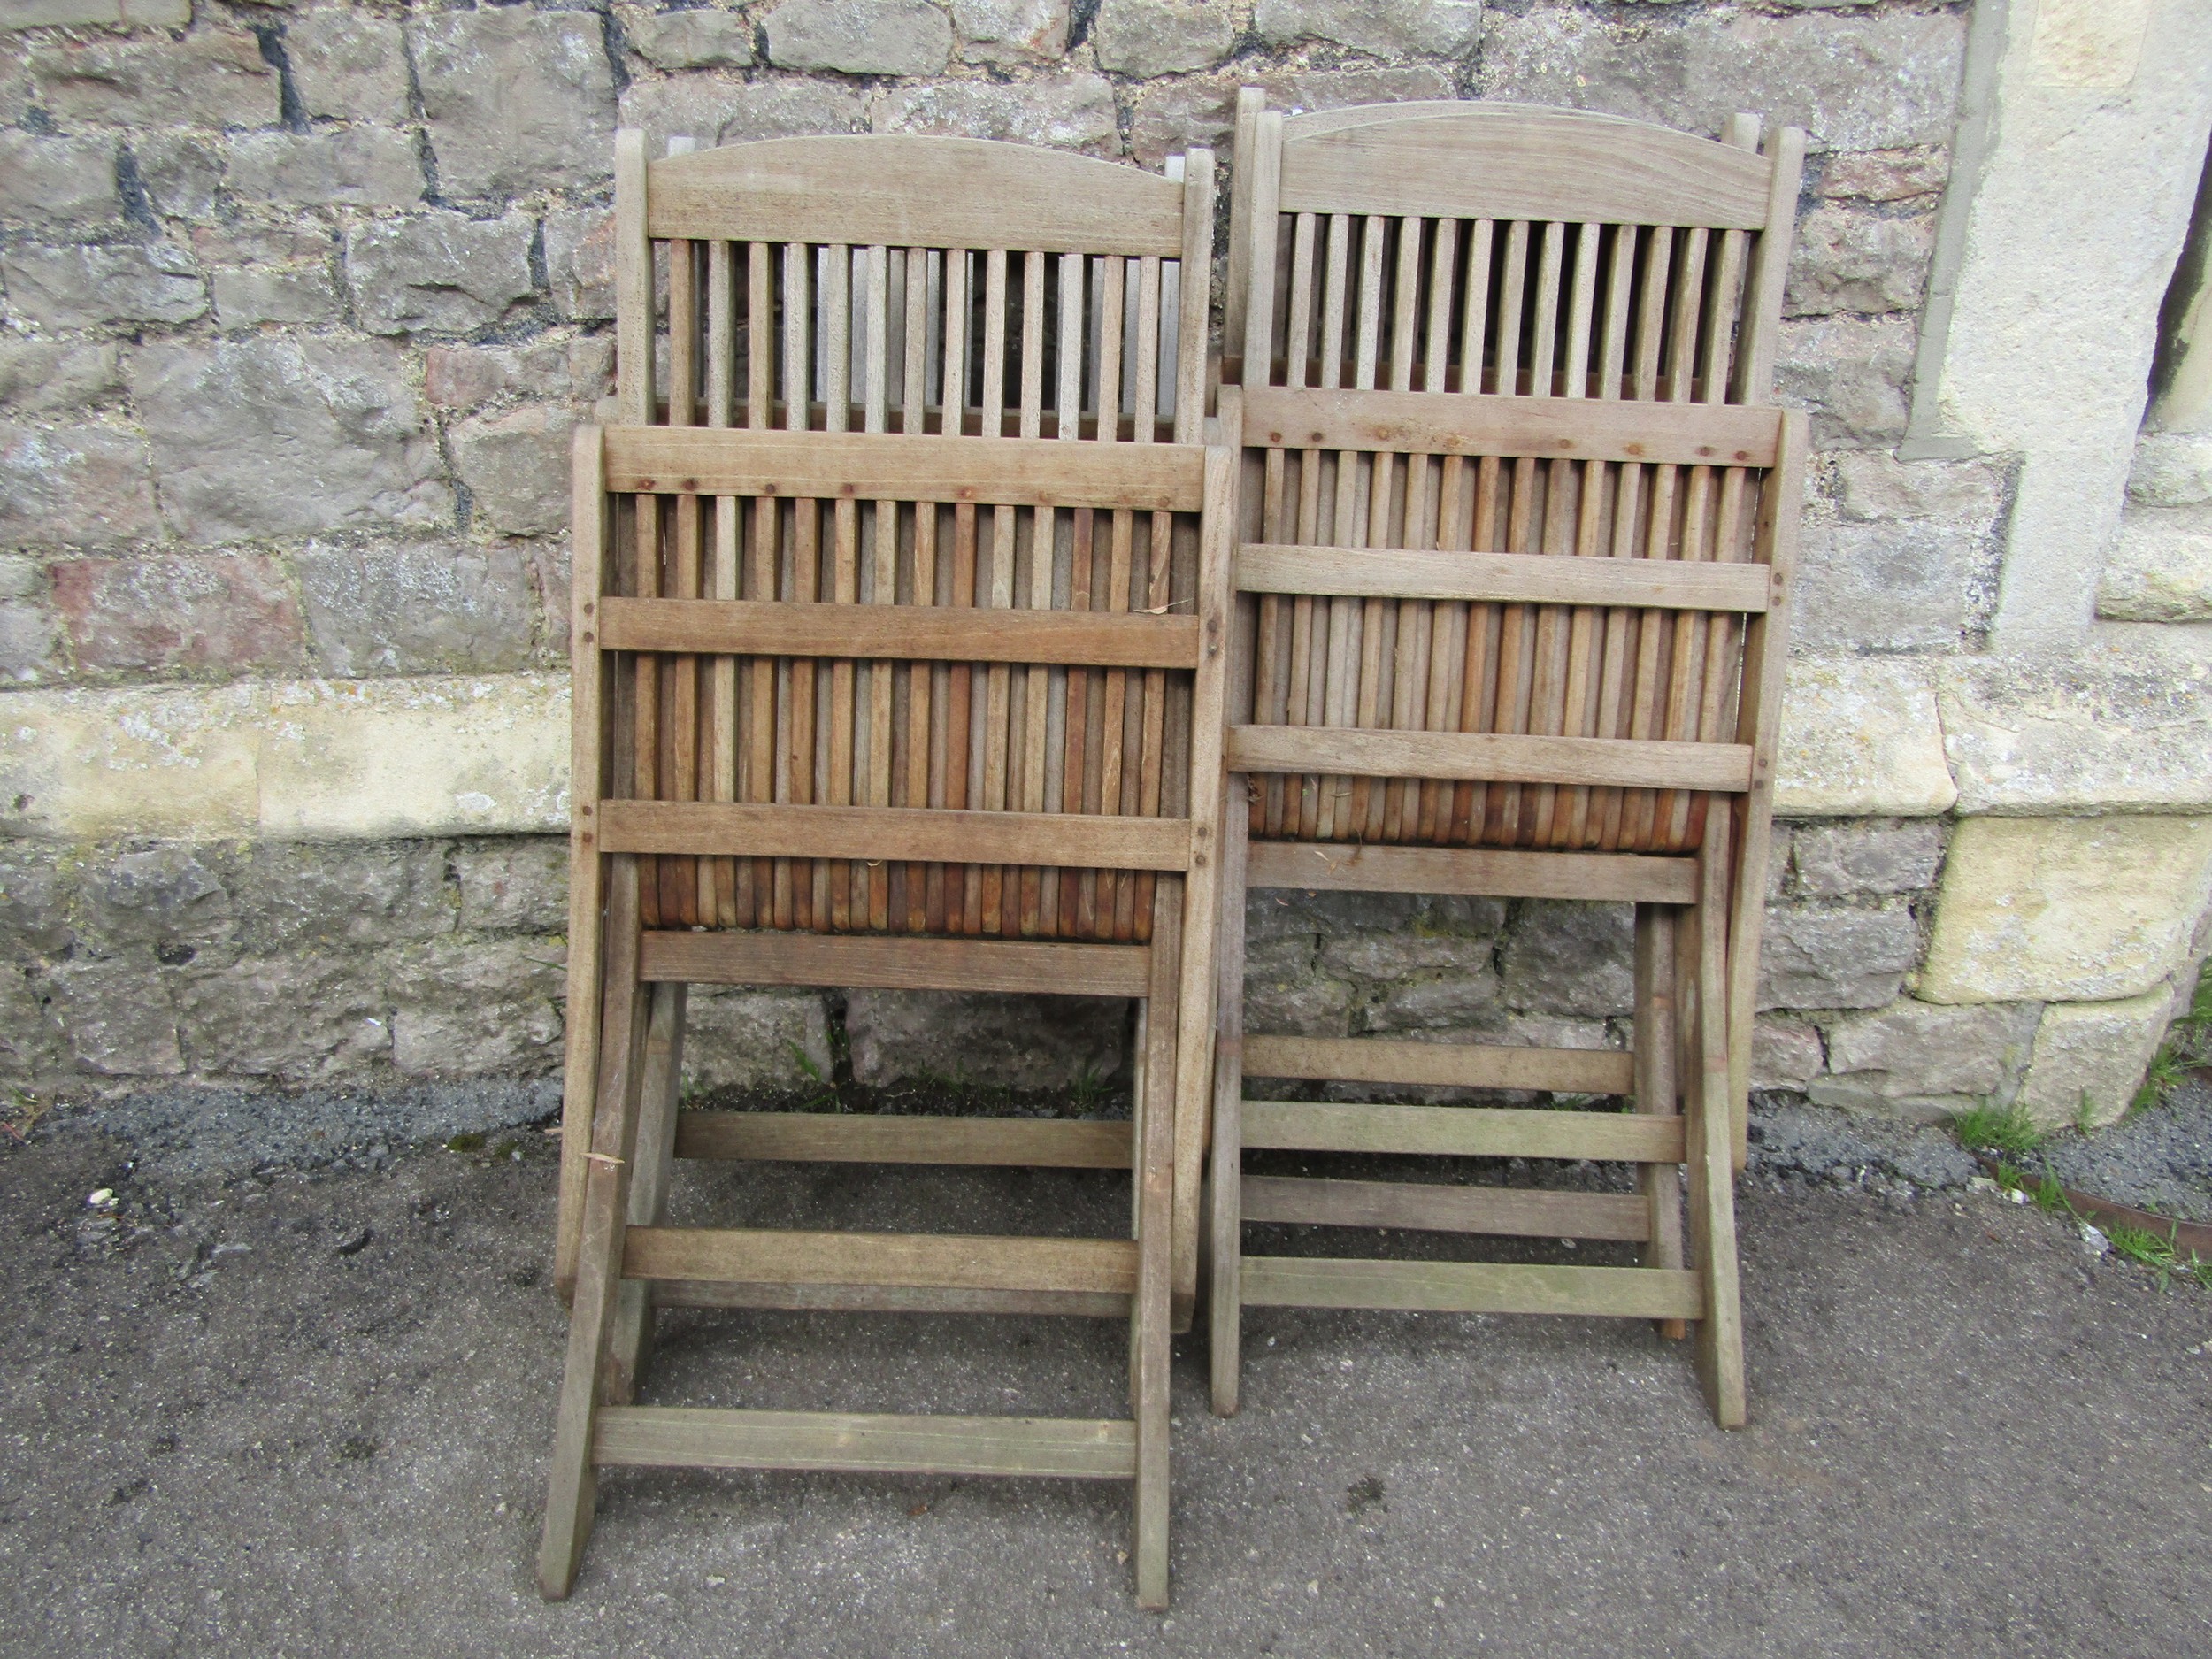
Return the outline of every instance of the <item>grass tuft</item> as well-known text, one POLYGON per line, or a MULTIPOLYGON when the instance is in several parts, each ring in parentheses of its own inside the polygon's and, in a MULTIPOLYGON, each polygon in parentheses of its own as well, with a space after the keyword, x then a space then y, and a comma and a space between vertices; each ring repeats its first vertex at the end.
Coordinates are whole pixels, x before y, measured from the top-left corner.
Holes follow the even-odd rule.
POLYGON ((1952 1118, 1951 1125, 1961 1142, 1969 1148, 2021 1155, 2034 1151, 2047 1137, 2017 1105, 2002 1108, 1985 1103, 1952 1118))

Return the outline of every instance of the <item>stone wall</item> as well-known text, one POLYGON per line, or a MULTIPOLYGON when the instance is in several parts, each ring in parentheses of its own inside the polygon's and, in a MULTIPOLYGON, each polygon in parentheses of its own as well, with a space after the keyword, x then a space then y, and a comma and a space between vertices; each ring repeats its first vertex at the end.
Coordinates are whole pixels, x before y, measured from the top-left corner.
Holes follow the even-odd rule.
MULTIPOLYGON (((2124 1105, 2194 955, 2212 882, 2212 713, 2195 602, 2126 541, 2095 591, 2108 618, 2160 613, 2157 660, 2086 637, 2016 653, 2001 638, 2029 440, 1908 442, 1932 297, 1973 281, 1934 257, 1941 225, 1979 204, 2001 168, 1952 179, 1970 35, 1995 27, 1998 61, 2075 51, 2113 119, 2191 123, 2200 158, 2212 96, 2181 0, 2131 0, 2151 46, 2113 89, 2111 41, 2038 45, 2022 32, 2035 9, 1906 0, 1586 4, 1533 0, 772 0, 690 7, 0 0, 0 1078, 51 1097, 191 1084, 400 1089, 429 1079, 541 1077, 558 1066, 566 772, 565 441, 610 391, 610 160, 617 123, 711 142, 817 132, 964 133, 1064 146, 1150 168, 1188 142, 1224 143, 1236 88, 1254 83, 1286 108, 1453 96, 1575 104, 1709 134, 1739 108, 1806 127, 1812 144, 1778 376, 1816 431, 1756 1067, 1760 1087, 1878 1110, 1929 1115, 1993 1096, 2058 1118, 2124 1105)), ((1593 1045, 1623 1041, 1624 919, 1539 905, 1324 902, 1290 895, 1255 903, 1252 1003, 1280 1029, 1470 1033, 1593 1045)), ((695 1082, 803 1088, 837 1068, 885 1084, 920 1073, 1033 1088, 1118 1074, 1126 1010, 873 996, 725 993, 697 1004, 695 1082)), ((2129 534, 2205 523, 2202 456, 2147 440, 2129 534)), ((2170 269, 2185 216, 2157 199, 2128 257, 2170 269)), ((2120 380, 2147 372, 2150 332, 2116 346, 2120 380)))

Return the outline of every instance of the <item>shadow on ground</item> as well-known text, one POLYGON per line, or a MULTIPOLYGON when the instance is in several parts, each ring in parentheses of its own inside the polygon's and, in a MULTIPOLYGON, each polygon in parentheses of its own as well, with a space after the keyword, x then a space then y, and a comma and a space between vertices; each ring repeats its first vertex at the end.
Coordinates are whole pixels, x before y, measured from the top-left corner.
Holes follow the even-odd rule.
MULTIPOLYGON (((1130 1602, 1118 1486, 615 1471, 603 1481, 597 1532, 574 1600, 542 1605, 528 1578, 564 1321, 545 1282, 552 1143, 398 1155, 381 1169, 142 1180, 119 1144, 79 1133, 0 1156, 6 1325, 0 1341, 0 1647, 20 1655, 707 1655, 1281 1654, 2184 1654, 2211 1650, 2212 1295, 2089 1254, 2070 1225, 1984 1194, 1834 1192, 1795 1178, 1747 1181, 1741 1206, 1754 1426, 1724 1436, 1704 1417, 1685 1352, 1640 1324, 1256 1311, 1248 1319, 1245 1415, 1220 1423, 1206 1414, 1200 1340, 1179 1348, 1173 1615, 1141 1616, 1130 1602)), ((657 1386, 694 1403, 1082 1412, 1113 1410, 1125 1339, 1108 1324, 688 1314, 670 1319, 657 1386)), ((1055 1172, 1011 1172, 908 1195, 941 1225, 1069 1230, 1125 1197, 1055 1172)), ((727 1197, 768 1225, 864 1206, 864 1179, 826 1171, 780 1202, 694 1184, 687 1202, 727 1197)))

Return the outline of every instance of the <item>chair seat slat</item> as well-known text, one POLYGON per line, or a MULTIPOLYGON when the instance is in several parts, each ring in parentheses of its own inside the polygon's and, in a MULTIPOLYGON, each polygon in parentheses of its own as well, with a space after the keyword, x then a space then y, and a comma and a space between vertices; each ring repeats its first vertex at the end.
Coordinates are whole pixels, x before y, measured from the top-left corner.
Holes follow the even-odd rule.
POLYGON ((1643 740, 1615 740, 1517 733, 1402 732, 1379 728, 1248 726, 1230 728, 1227 745, 1228 765, 1239 772, 1481 780, 1740 792, 1750 787, 1755 750, 1748 745, 1643 740))
POLYGON ((1770 607, 1772 577, 1764 565, 1563 557, 1550 555, 1335 548, 1248 542, 1238 549, 1234 580, 1240 591, 1427 600, 1479 601, 1763 613, 1770 607))
POLYGON ((707 983, 1141 997, 1148 992, 1151 949, 1146 946, 1056 943, 887 935, 836 936, 803 933, 653 931, 642 935, 639 977, 645 982, 707 983))
POLYGON ((998 812, 959 810, 611 800, 599 807, 601 850, 617 852, 994 864, 1101 869, 1181 870, 1189 867, 1191 831, 1187 819, 1053 813, 998 812))
POLYGON ((1195 618, 1036 611, 994 613, 966 607, 759 601, 655 600, 610 598, 602 602, 601 644, 608 649, 692 653, 1115 666, 1194 670, 1199 662, 1199 626, 1195 618))
POLYGON ((1775 464, 1784 416, 1775 408, 1713 403, 1670 404, 1530 396, 1474 395, 1441 391, 1371 391, 1256 387, 1246 391, 1245 427, 1248 442, 1269 446, 1425 454, 1765 467, 1775 464))
POLYGON ((621 1271, 627 1279, 1018 1290, 1056 1290, 1130 1293, 1135 1288, 1137 1246, 1133 1240, 1015 1237, 632 1226, 626 1233, 621 1271))

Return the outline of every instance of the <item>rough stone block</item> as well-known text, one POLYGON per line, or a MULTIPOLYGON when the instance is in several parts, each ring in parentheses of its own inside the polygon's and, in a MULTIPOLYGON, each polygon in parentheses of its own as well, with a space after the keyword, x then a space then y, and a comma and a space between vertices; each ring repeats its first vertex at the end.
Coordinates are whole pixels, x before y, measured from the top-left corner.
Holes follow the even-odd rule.
POLYGON ((611 176, 616 89, 596 12, 489 8, 426 15, 413 25, 415 63, 441 189, 449 197, 464 199, 525 195, 550 188, 593 188, 611 176))
POLYGON ((2100 577, 2097 593, 2097 613, 2109 618, 2140 622, 2180 623, 2212 621, 2212 518, 2137 509, 2124 518, 2100 577))
POLYGON ((453 503, 434 440, 400 355, 388 346, 339 340, 264 338, 214 344, 165 343, 141 348, 132 365, 132 390, 160 472, 164 511, 180 531, 204 541, 257 535, 311 533, 356 523, 417 524, 449 521, 453 503))
POLYGON ((34 560, 18 556, 0 556, 0 678, 27 684, 52 677, 65 668, 58 655, 60 640, 58 623, 52 610, 44 573, 34 560))
POLYGON ((271 132, 243 134, 233 142, 227 173, 231 191, 242 206, 270 205, 288 208, 352 207, 396 210, 420 202, 426 184, 413 143, 403 133, 370 127, 349 127, 303 134, 271 132))
POLYGON ((98 37, 42 46, 31 53, 31 73, 45 110, 65 127, 89 124, 146 127, 258 127, 279 117, 279 76, 263 58, 257 36, 241 30, 204 27, 178 41, 163 37, 127 42, 98 37))
POLYGON ((289 19, 285 28, 284 50, 306 116, 399 126, 409 119, 409 81, 402 32, 398 23, 343 6, 326 6, 289 19))
POLYGON ((1971 818, 1953 835, 1927 959, 1916 993, 1923 1000, 1948 1003, 2100 1001, 2139 995, 2165 979, 2185 961, 2198 919, 2212 902, 2212 818, 2132 816, 2109 818, 1971 818))
POLYGON ((331 676, 436 672, 497 672, 526 668, 532 659, 534 607, 528 565, 511 547, 480 548, 440 541, 363 548, 313 541, 295 558, 316 666, 331 676))
POLYGON ((692 135, 703 142, 727 143, 753 139, 854 133, 866 127, 866 100, 843 84, 799 76, 764 76, 744 83, 715 81, 700 93, 695 78, 633 83, 624 97, 624 123, 645 127, 649 134, 692 135))
POLYGON ((66 330, 118 325, 187 322, 205 313, 208 304, 204 282, 188 253, 164 242, 94 246, 51 247, 26 243, 12 248, 0 262, 12 305, 21 315, 49 328, 66 330))
POLYGON ((567 410, 538 405, 495 418, 473 418, 458 424, 449 434, 455 466, 472 495, 476 511, 490 528, 513 535, 555 534, 567 526, 570 488, 570 447, 576 418, 567 410))
POLYGON ((376 961, 355 951, 335 956, 294 950, 273 957, 252 957, 185 969, 176 975, 179 1029, 196 1075, 206 1077, 259 1077, 291 1083, 327 1082, 360 1075, 389 1060, 393 1047, 389 1011, 376 961))
POLYGON ((112 546, 146 538, 158 532, 146 444, 128 433, 96 426, 39 428, 0 423, 0 546, 112 546))
POLYGON ((1814 1102, 1936 1121, 2008 1094, 2026 1060, 2039 1011, 2033 1005, 1990 1004, 1970 1008, 1937 1006, 1907 998, 1871 1012, 1845 1016, 1828 1025, 1828 1076, 1812 1080, 1806 1092, 1814 1102))
POLYGON ((298 668, 303 652, 301 620, 283 567, 269 555, 250 553, 74 560, 55 565, 51 571, 55 607, 65 619, 77 667, 92 672, 180 670, 229 674, 298 668))
POLYGON ((190 844, 173 842, 121 853, 104 864, 87 867, 81 877, 86 941, 96 955, 117 956, 139 947, 150 950, 163 964, 173 966, 193 960, 199 949, 227 943, 236 928, 228 890, 190 844))
POLYGON ((0 405, 25 413, 50 414, 72 411, 98 402, 120 390, 119 350, 113 342, 0 340, 0 405))
POLYGON ((17 841, 0 844, 0 949, 12 955, 58 957, 69 953, 78 938, 68 914, 76 892, 77 861, 49 843, 17 841))
POLYGON ((1918 932, 1910 911, 1901 906, 1868 909, 1780 905, 1767 911, 1756 1002, 1760 1010, 1879 1008, 1892 1002, 1920 956, 1918 932))
POLYGON ((544 221, 545 256, 555 310, 569 319, 598 319, 615 315, 613 214, 606 210, 587 209, 549 213, 544 221))
POLYGON ((1850 823, 1803 826, 1792 842, 1799 888, 1810 897, 1824 898, 1916 892, 1933 884, 1944 851, 1943 825, 1931 820, 1884 823, 1850 823))
POLYGON ((1832 457, 1838 516, 1847 521, 1867 523, 1901 520, 1938 520, 1980 531, 1993 530, 2004 508, 2007 481, 1999 468, 1986 462, 1901 462, 1881 450, 1839 451, 1832 457))
POLYGON ((2044 1009, 2035 1030, 2032 1055, 2016 1103, 2032 1120, 2041 1125, 2100 1126, 2115 1122, 2128 1110, 2166 1029, 2170 992, 2163 985, 2142 995, 2118 1001, 2053 1004, 2044 1009))
POLYGON ((779 67, 805 71, 831 71, 857 74, 918 76, 941 73, 950 60, 952 26, 942 9, 926 0, 786 0, 766 14, 764 25, 769 59, 779 67))
POLYGON ((28 225, 38 229, 95 227, 118 220, 122 211, 115 173, 119 146, 113 138, 42 136, 12 129, 0 129, 0 218, 28 225))
POLYGON ((227 330, 250 329, 266 324, 307 327, 336 322, 342 317, 343 304, 339 288, 326 265, 311 265, 216 271, 211 279, 218 325, 227 330))
POLYGON ((1480 0, 1256 0, 1253 27, 1263 42, 1279 46, 1313 39, 1383 57, 1415 55, 1455 57, 1470 50, 1476 43, 1484 14, 1480 0))
POLYGON ((1364 1008, 1363 1029, 1375 1033, 1494 1027, 1502 1024, 1505 1011, 1501 1005, 1499 976, 1486 965, 1474 972, 1433 974, 1402 979, 1389 985, 1364 1008))
POLYGON ((1816 149, 1867 150, 1948 142, 1955 115, 1966 19, 1954 12, 1919 12, 1890 6, 1847 16, 1823 11, 1774 17, 1734 8, 1626 6, 1597 11, 1571 4, 1537 4, 1517 12, 1494 12, 1485 29, 1476 84, 1480 96, 1587 108, 1709 134, 1732 110, 1760 110, 1775 123, 1803 126, 1816 149))
MULTIPOLYGON (((511 837, 467 844, 457 849, 451 861, 458 887, 460 927, 474 933, 549 934, 566 933, 568 923, 567 899, 568 842, 563 836, 511 837)), ((693 992, 693 1006, 695 1010, 704 987, 693 992)))
POLYGON ((81 957, 57 964, 46 974, 44 985, 77 1066, 97 1076, 130 1078, 178 1076, 186 1070, 170 988, 150 950, 142 948, 115 957, 81 957))
POLYGON ((1950 156, 1947 145, 1926 145, 1896 149, 1830 154, 1818 170, 1817 194, 1830 199, 1852 199, 1884 203, 1917 200, 1939 196, 1950 177, 1950 156))
POLYGON ((565 674, 275 683, 265 687, 268 721, 258 743, 258 816, 264 833, 305 839, 565 831, 568 814, 568 692, 565 674))
POLYGON ((948 81, 895 89, 878 101, 872 116, 877 131, 953 134, 1109 153, 1118 148, 1119 136, 1111 85, 1101 76, 1080 74, 1014 85, 979 81, 948 81))
POLYGON ((2139 441, 2127 487, 2131 499, 2154 507, 2184 507, 2212 503, 2212 431, 2203 432, 2145 433, 2139 441))
POLYGON ((1755 1020, 1750 1064, 1749 1087, 1755 1091, 1804 1091, 1822 1070, 1825 1058, 1818 1030, 1805 1021, 1783 1016, 1764 1015, 1755 1020))
POLYGON ((1903 658, 1859 658, 1826 661, 1799 659, 1788 664, 1777 769, 1776 810, 1795 817, 1927 816, 1947 811, 1959 795, 1947 766, 1933 678, 1926 666, 1903 658))
POLYGON ((501 1072, 537 1074, 558 1064, 564 1027, 557 1002, 565 990, 564 970, 558 961, 558 947, 540 940, 455 938, 407 949, 396 954, 388 971, 393 1063, 399 1070, 418 1075, 460 1077, 501 1072))
POLYGON ((596 360, 609 350, 611 339, 603 337, 543 338, 513 345, 431 345, 424 353, 426 396, 434 406, 466 413, 511 397, 590 399, 601 390, 595 371, 596 360))
POLYGON ((960 42, 959 54, 963 62, 998 65, 1018 65, 1056 60, 1065 53, 1070 29, 1070 0, 951 0, 950 12, 960 42))
POLYGON ((373 334, 461 333, 494 324, 536 292, 528 258, 536 223, 526 214, 510 213, 495 220, 472 220, 454 213, 437 212, 410 219, 357 223, 348 230, 345 263, 357 314, 365 329, 373 334))
POLYGON ((1806 524, 1801 537, 1797 598, 1792 615, 1793 645, 1819 652, 1958 650, 1985 623, 1994 603, 2000 550, 1987 537, 1970 530, 1914 520, 1875 524, 1806 524))
POLYGON ((1961 657, 1937 668, 1947 751, 1958 780, 1962 811, 2058 814, 2127 810, 2170 810, 2212 807, 2212 667, 2181 653, 2135 655, 2091 649, 2059 662, 1961 657))
POLYGON ((1906 390, 1913 371, 1915 328, 1909 320, 1899 319, 1786 320, 1779 330, 1775 386, 1780 402, 1808 409, 1816 449, 1886 448, 1893 445, 1905 432, 1909 406, 1906 390))
POLYGON ((142 28, 180 28, 190 23, 190 0, 9 0, 0 13, 0 31, 23 30, 45 27, 104 27, 125 30, 142 28))
POLYGON ((1386 981, 1440 971, 1490 972, 1495 944, 1494 933, 1404 933, 1377 931, 1343 936, 1324 935, 1318 958, 1325 971, 1369 980, 1386 981))
POLYGON ((819 993, 693 987, 687 998, 682 1085, 686 1094, 723 1088, 782 1091, 818 1090, 834 1073, 827 1013, 819 993))
POLYGON ((1102 0, 1091 31, 1101 69, 1139 78, 1207 69, 1231 55, 1239 32, 1238 9, 1224 0, 1102 0))
POLYGON ((1628 904, 1528 900, 1520 905, 1501 956, 1504 1000, 1517 1009, 1603 1018, 1633 1010, 1633 910, 1628 904))
POLYGON ((200 846, 195 855, 217 874, 228 894, 237 944, 245 955, 275 959, 293 951, 336 953, 344 948, 373 947, 438 938, 455 931, 454 893, 445 877, 445 848, 434 841, 419 840, 359 842, 255 840, 200 846))
POLYGON ((1245 1023, 1247 1031, 1294 1035, 1341 1036, 1348 1034, 1353 994, 1350 985, 1286 964, 1248 960, 1245 985, 1245 1023))
POLYGON ((928 992, 854 991, 848 998, 846 1022, 855 1081, 877 1086, 918 1082, 1043 1090, 1065 1088, 1086 1078, 1102 1082, 1122 1074, 1130 1040, 1131 1006, 1125 1000, 984 995, 928 992))
POLYGON ((259 693, 249 684, 216 687, 161 687, 97 692, 19 691, 10 694, 9 721, 0 728, 0 832, 90 840, 124 836, 231 835, 251 833, 258 819, 259 693))
POLYGON ((1921 303, 1933 245, 1933 214, 1899 216, 1826 204, 1801 218, 1784 302, 1786 314, 1799 317, 1839 313, 1878 314, 1914 311, 1921 303))
POLYGON ((227 149, 219 139, 187 132, 154 130, 134 135, 131 146, 139 180, 151 211, 163 219, 207 222, 217 217, 218 197, 225 180, 227 149))
POLYGON ((1234 73, 1175 79, 1145 84, 1135 88, 1130 140, 1132 154, 1143 165, 1156 166, 1163 157, 1197 144, 1223 146, 1232 131, 1237 88, 1247 82, 1261 87, 1272 106, 1292 111, 1333 109, 1367 104, 1452 98, 1456 91, 1449 74, 1432 65, 1403 65, 1319 70, 1292 67, 1248 75, 1234 73))
POLYGON ((627 5, 618 11, 624 36, 632 50, 661 70, 676 70, 707 67, 744 68, 754 63, 754 31, 749 23, 736 13, 708 5, 687 10, 660 12, 627 5))

